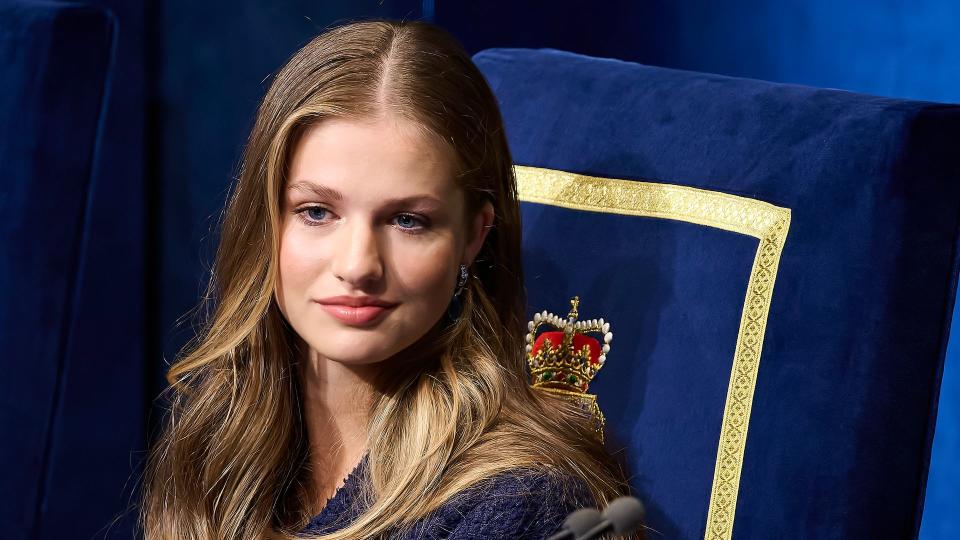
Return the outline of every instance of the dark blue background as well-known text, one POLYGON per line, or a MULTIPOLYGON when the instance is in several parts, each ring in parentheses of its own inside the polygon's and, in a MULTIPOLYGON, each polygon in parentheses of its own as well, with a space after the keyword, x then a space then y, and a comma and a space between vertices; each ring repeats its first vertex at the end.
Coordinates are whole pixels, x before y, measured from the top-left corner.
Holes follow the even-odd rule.
MULTIPOLYGON (((766 0, 683 0, 584 2, 533 1, 523 2, 383 1, 289 2, 156 0, 143 3, 113 1, 93 2, 111 8, 119 21, 118 73, 115 77, 92 219, 91 249, 99 260, 111 260, 116 273, 85 273, 84 293, 105 300, 82 316, 90 329, 105 328, 126 339, 103 343, 96 332, 83 333, 75 345, 83 353, 105 357, 143 356, 143 362, 113 367, 108 378, 89 379, 106 393, 112 384, 138 385, 141 402, 129 404, 132 411, 145 411, 162 387, 162 372, 193 330, 187 316, 199 297, 216 241, 214 228, 258 102, 275 70, 300 46, 331 23, 369 16, 427 18, 449 29, 472 52, 492 46, 550 47, 656 65, 893 96, 951 102, 960 102, 960 4, 951 0, 766 0)), ((933 540, 960 536, 960 352, 954 339, 948 351, 921 538, 933 540)), ((90 537, 129 501, 113 494, 108 502, 91 502, 86 523, 77 524, 78 537, 90 537)), ((129 493, 137 472, 132 467, 104 483, 103 493, 129 493)), ((104 393, 90 392, 78 404, 96 408, 104 393)), ((142 440, 129 462, 136 463, 146 443, 142 440)), ((130 528, 120 524, 114 532, 122 537, 130 528)))

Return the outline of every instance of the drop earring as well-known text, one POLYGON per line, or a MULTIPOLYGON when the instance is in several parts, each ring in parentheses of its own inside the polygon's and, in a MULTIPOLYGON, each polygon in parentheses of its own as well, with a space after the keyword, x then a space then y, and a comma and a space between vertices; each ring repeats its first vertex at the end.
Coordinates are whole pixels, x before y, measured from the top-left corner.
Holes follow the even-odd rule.
POLYGON ((459 267, 459 276, 456 289, 454 294, 454 298, 459 297, 466 285, 469 275, 468 266, 462 263, 459 267))
POLYGON ((447 310, 447 316, 450 322, 454 322, 458 320, 462 311, 462 304, 459 297, 465 288, 469 277, 469 272, 467 267, 465 264, 461 264, 459 268, 459 274, 456 289, 447 310))

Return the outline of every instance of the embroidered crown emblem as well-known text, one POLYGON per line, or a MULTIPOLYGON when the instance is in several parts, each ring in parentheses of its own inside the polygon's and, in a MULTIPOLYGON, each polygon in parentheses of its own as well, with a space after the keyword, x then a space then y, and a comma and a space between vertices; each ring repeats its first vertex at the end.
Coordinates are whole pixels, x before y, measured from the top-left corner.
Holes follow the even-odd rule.
POLYGON ((536 314, 528 324, 528 333, 526 337, 526 353, 533 387, 574 398, 589 412, 593 415, 598 424, 598 432, 602 433, 604 420, 595 396, 587 393, 590 382, 605 363, 613 337, 609 323, 601 319, 579 320, 579 297, 575 296, 571 301, 571 309, 565 319, 546 311, 536 314), (545 324, 556 329, 538 333, 545 324), (599 339, 587 334, 599 334, 599 339))

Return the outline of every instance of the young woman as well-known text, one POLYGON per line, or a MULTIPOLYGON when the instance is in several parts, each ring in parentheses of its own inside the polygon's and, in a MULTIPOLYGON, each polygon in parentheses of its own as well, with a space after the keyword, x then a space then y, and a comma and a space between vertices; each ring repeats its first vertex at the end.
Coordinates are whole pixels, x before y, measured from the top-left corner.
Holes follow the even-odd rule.
POLYGON ((326 539, 397 538, 544 538, 556 532, 569 510, 603 504, 627 490, 619 470, 594 433, 594 424, 574 404, 530 388, 524 368, 525 299, 522 283, 519 208, 509 152, 495 97, 465 52, 444 31, 424 23, 371 21, 343 25, 314 38, 281 69, 263 100, 245 152, 240 177, 227 206, 208 295, 209 315, 205 328, 170 369, 170 417, 149 461, 142 518, 146 539, 250 539, 319 536, 326 539))

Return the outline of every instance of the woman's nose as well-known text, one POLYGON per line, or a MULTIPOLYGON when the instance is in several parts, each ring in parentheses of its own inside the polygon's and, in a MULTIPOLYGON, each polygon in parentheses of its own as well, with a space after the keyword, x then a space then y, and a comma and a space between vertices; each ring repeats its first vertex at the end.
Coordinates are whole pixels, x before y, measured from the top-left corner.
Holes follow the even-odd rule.
POLYGON ((343 281, 358 289, 368 288, 382 279, 383 275, 383 263, 376 233, 373 227, 368 224, 348 224, 341 229, 340 240, 337 244, 333 258, 332 270, 339 281, 343 281))

